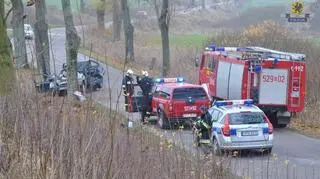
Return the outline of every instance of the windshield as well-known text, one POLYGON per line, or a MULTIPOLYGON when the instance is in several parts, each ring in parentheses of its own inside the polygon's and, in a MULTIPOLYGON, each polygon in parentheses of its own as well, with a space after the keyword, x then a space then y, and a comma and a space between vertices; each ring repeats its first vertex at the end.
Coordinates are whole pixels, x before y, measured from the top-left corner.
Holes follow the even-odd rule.
POLYGON ((173 95, 173 99, 178 100, 187 100, 190 96, 193 99, 207 99, 207 95, 204 89, 200 87, 198 88, 178 88, 174 90, 173 95))
POLYGON ((264 116, 262 112, 247 112, 243 113, 233 113, 229 114, 229 124, 231 125, 248 124, 256 124, 265 123, 264 116))

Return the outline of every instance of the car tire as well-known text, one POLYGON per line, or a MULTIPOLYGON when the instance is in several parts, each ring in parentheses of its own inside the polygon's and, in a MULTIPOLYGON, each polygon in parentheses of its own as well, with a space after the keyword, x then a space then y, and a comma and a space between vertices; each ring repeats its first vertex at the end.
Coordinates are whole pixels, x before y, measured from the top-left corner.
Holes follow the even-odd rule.
POLYGON ((213 143, 212 150, 214 155, 219 156, 223 153, 222 152, 218 142, 214 137, 213 139, 213 143))
POLYGON ((286 128, 287 126, 287 124, 277 124, 277 127, 280 128, 286 128))
POLYGON ((267 153, 268 155, 272 153, 272 148, 267 148, 265 151, 266 155, 267 153))
POLYGON ((165 116, 165 115, 161 110, 158 115, 158 124, 161 129, 167 129, 168 127, 168 120, 165 116))

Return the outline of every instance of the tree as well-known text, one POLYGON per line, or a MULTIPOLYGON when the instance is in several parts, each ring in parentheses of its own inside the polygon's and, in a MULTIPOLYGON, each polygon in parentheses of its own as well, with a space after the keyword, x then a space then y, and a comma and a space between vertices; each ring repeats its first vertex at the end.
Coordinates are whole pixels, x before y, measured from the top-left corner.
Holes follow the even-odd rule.
POLYGON ((121 3, 122 3, 123 21, 124 26, 125 44, 125 62, 132 61, 134 61, 134 53, 133 38, 134 28, 131 22, 130 14, 127 0, 122 0, 121 3))
MULTIPOLYGON (((35 5, 36 13, 36 22, 34 26, 35 34, 35 41, 36 51, 37 65, 39 69, 41 74, 50 74, 50 55, 49 46, 48 29, 48 25, 46 22, 46 7, 45 0, 30 0, 27 2, 27 6, 30 6, 35 5)), ((46 78, 46 76, 43 77, 46 78)))
POLYGON ((98 27, 99 29, 103 29, 106 27, 104 26, 105 20, 105 8, 106 4, 105 0, 98 0, 96 9, 97 19, 98 27))
POLYGON ((70 0, 61 0, 62 4, 66 33, 66 37, 67 43, 66 47, 67 61, 67 68, 68 76, 67 80, 68 88, 68 95, 69 99, 71 99, 74 92, 76 91, 77 87, 77 74, 76 70, 77 66, 77 59, 78 51, 80 44, 80 40, 81 40, 77 33, 75 26, 74 27, 73 17, 70 5, 70 0))
POLYGON ((12 11, 13 15, 12 16, 11 24, 13 28, 13 41, 15 49, 14 52, 15 57, 16 61, 16 66, 19 67, 27 67, 28 65, 28 61, 27 57, 26 46, 24 30, 24 18, 25 18, 23 5, 22 0, 11 0, 12 7, 12 11))
POLYGON ((14 78, 14 72, 12 62, 12 48, 11 43, 7 35, 6 18, 7 17, 5 13, 5 0, 0 0, 0 51, 0 86, 1 84, 0 92, 0 96, 9 92, 14 78))
POLYGON ((163 61, 162 73, 164 77, 167 76, 170 69, 170 56, 169 37, 169 27, 170 19, 169 4, 168 0, 162 0, 162 4, 161 13, 159 9, 160 4, 156 1, 158 0, 153 0, 158 20, 158 24, 161 32, 162 43, 162 47, 163 61))
POLYGON ((119 5, 119 1, 117 0, 113 0, 113 40, 115 41, 119 41, 121 37, 121 10, 119 5))
POLYGON ((83 14, 85 7, 85 5, 84 0, 80 0, 80 10, 83 14))
POLYGON ((204 9, 206 8, 206 0, 201 0, 201 4, 203 10, 204 9))

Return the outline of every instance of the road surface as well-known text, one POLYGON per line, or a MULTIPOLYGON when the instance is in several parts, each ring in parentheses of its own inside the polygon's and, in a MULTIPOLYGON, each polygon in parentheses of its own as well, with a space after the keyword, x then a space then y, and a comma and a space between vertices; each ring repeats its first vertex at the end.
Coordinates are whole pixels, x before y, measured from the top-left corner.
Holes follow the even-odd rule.
MULTIPOLYGON (((275 135, 273 152, 276 154, 269 156, 262 156, 258 153, 252 153, 252 155, 246 156, 224 158, 229 162, 230 168, 233 174, 254 178, 305 178, 316 178, 320 179, 320 140, 313 139, 290 131, 286 129, 276 129, 274 135, 275 135)), ((120 94, 121 83, 123 74, 118 70, 104 65, 106 72, 104 79, 104 87, 99 91, 92 93, 92 98, 96 101, 106 106, 119 110, 124 113, 123 99, 121 96, 118 108, 116 104, 118 100, 117 96, 120 94), (108 83, 108 73, 110 81, 108 83)), ((58 73, 66 59, 65 52, 65 32, 64 28, 57 28, 55 29, 51 29, 51 44, 53 54, 56 61, 56 70, 58 73)), ((190 151, 196 151, 195 147, 193 145, 191 130, 179 131, 169 131, 165 132, 154 126, 150 125, 150 127, 162 132, 163 135, 174 140, 179 145, 183 145, 190 151)), ((138 114, 125 114, 129 117, 135 120, 138 120, 139 116, 138 114)), ((79 60, 83 60, 89 58, 79 53, 79 60)), ((28 41, 27 45, 32 45, 32 43, 28 41)), ((82 28, 78 28, 79 31, 82 28)), ((53 65, 51 67, 53 70, 53 65)))

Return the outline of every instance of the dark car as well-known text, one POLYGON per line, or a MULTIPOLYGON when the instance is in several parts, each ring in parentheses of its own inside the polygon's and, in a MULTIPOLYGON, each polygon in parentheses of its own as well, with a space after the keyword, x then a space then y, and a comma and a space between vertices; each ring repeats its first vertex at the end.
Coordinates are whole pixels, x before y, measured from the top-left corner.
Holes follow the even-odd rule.
POLYGON ((105 72, 103 67, 97 62, 93 60, 86 60, 88 61, 83 61, 77 62, 77 72, 82 73, 85 77, 85 82, 87 89, 93 90, 94 91, 103 87, 103 77, 105 72))

